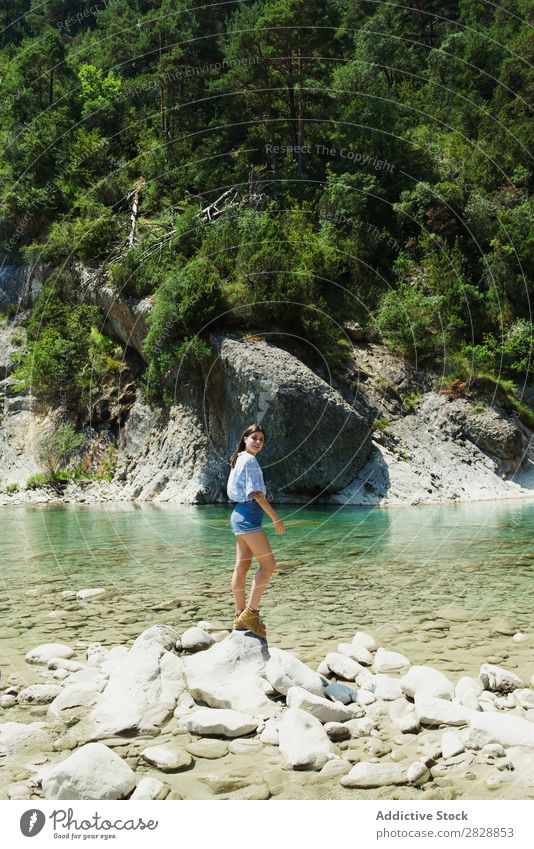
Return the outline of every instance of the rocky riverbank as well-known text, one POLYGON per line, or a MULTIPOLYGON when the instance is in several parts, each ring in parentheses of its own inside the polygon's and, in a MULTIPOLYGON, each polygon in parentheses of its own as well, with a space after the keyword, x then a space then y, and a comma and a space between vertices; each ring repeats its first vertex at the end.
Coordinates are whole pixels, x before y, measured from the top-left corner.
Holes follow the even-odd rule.
MULTIPOLYGON (((478 678, 459 674, 456 680, 435 667, 411 664, 406 655, 378 646, 372 635, 359 631, 328 651, 315 670, 294 654, 271 646, 248 632, 227 632, 220 623, 202 621, 180 633, 170 625, 156 624, 143 631, 130 645, 44 643, 27 651, 23 673, 13 673, 1 684, 0 711, 1 796, 14 799, 146 799, 393 798, 440 799, 497 797, 530 799, 534 794, 534 689, 522 679, 531 673, 529 636, 519 631, 506 638, 521 657, 525 672, 502 668, 491 657, 481 664, 478 678)), ((80 604, 105 597, 105 588, 65 592, 80 604)))

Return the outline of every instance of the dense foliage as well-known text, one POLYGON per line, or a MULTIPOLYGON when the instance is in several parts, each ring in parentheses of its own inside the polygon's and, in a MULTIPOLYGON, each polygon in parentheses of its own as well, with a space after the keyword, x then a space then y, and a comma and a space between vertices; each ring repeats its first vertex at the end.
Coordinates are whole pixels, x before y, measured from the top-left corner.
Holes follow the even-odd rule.
MULTIPOLYGON (((296 334, 316 356, 340 365, 348 351, 341 324, 351 318, 372 326, 403 356, 457 375, 504 375, 518 383, 532 377, 530 297, 534 280, 532 158, 528 150, 533 88, 532 4, 527 0, 511 0, 503 6, 476 0, 424 0, 412 6, 357 0, 259 0, 188 6, 184 0, 101 0, 83 8, 77 0, 14 0, 0 9, 2 39, 0 52, 2 213, 0 239, 9 253, 26 251, 64 269, 76 262, 108 265, 110 280, 124 295, 155 300, 146 347, 149 362, 147 384, 155 391, 169 376, 206 353, 207 332, 226 325, 296 334), (139 213, 133 230, 130 218, 136 199, 139 213), (217 206, 200 213, 227 192, 217 206)), ((93 316, 81 306, 57 321, 45 321, 31 348, 33 379, 46 387, 54 374, 81 399, 93 316)), ((51 293, 57 315, 59 295, 51 293)))

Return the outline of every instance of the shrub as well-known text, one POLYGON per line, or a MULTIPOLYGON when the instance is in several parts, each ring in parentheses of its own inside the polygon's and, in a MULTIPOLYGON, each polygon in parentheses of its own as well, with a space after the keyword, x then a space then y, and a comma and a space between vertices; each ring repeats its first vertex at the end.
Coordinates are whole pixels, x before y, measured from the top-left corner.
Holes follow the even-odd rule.
POLYGON ((76 432, 71 423, 66 423, 56 428, 52 428, 42 435, 38 443, 37 450, 39 459, 47 475, 53 480, 59 479, 61 466, 65 464, 75 452, 79 451, 85 444, 86 440, 84 435, 76 432))

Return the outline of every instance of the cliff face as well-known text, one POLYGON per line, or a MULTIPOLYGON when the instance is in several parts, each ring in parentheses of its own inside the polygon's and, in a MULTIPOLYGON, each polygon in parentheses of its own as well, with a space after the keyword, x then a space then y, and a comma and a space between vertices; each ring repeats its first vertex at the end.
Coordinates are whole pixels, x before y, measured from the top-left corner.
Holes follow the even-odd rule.
MULTIPOLYGON (((175 401, 169 408, 145 404, 139 392, 104 436, 117 447, 114 481, 66 489, 61 497, 68 500, 153 500, 158 502, 203 503, 226 502, 227 461, 245 427, 254 420, 262 423, 268 436, 261 460, 269 495, 278 502, 325 502, 363 504, 430 502, 511 497, 534 490, 532 434, 493 399, 484 404, 445 394, 436 376, 412 369, 381 346, 358 340, 345 375, 332 386, 290 353, 258 337, 219 333, 211 337, 212 358, 198 374, 176 388, 175 401)), ((41 469, 33 453, 40 434, 49 426, 54 411, 39 409, 29 395, 14 395, 11 385, 12 324, 0 328, 0 487, 17 482, 22 490, 16 495, 0 494, 0 503, 10 500, 58 500, 58 493, 48 490, 23 491, 27 477, 41 469)), ((110 330, 140 354, 150 302, 122 302, 115 292, 87 274, 81 277, 85 294, 105 309, 110 330)), ((88 451, 97 457, 103 448, 103 433, 87 428, 88 451)))

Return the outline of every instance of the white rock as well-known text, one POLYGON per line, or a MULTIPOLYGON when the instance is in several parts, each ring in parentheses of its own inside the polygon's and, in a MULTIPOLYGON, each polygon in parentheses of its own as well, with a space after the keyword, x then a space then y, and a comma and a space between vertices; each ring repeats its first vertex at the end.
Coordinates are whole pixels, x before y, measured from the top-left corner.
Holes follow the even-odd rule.
POLYGON ((59 684, 46 683, 30 685, 19 692, 18 697, 19 704, 31 704, 44 705, 52 702, 61 692, 62 688, 59 684))
POLYGON ((132 800, 155 800, 161 794, 165 787, 164 783, 153 777, 146 777, 141 779, 134 792, 129 798, 132 800))
POLYGON ((421 725, 437 726, 442 724, 449 725, 465 725, 474 712, 456 703, 424 694, 415 696, 415 712, 421 725))
POLYGON ((407 772, 407 776, 409 784, 415 784, 420 785, 431 779, 431 774, 426 764, 421 761, 415 761, 409 765, 407 772))
POLYGON ((376 685, 376 676, 372 673, 362 667, 362 672, 358 673, 355 680, 358 688, 358 692, 365 690, 369 692, 374 693, 376 685))
POLYGON ((78 601, 82 601, 86 602, 92 600, 94 600, 108 594, 109 591, 104 588, 100 587, 98 588, 88 588, 80 590, 76 593, 76 598, 78 601))
POLYGON ((352 767, 351 762, 339 757, 337 757, 327 761, 321 769, 319 773, 320 777, 329 778, 341 775, 346 775, 352 767))
POLYGON ((51 746, 51 735, 45 724, 41 722, 35 722, 27 724, 15 722, 7 722, 0 724, 0 757, 9 757, 17 755, 21 752, 25 753, 31 750, 48 750, 51 746))
POLYGON ((69 672, 75 672, 84 669, 84 665, 77 661, 70 660, 66 658, 55 657, 48 660, 47 664, 47 668, 51 670, 63 669, 69 672))
POLYGON ((517 632, 517 633, 513 635, 513 640, 516 642, 523 642, 527 640, 527 635, 521 632, 517 632))
POLYGON ((0 696, 0 707, 4 709, 10 708, 17 704, 17 697, 13 695, 8 694, 0 696))
POLYGON ((349 657, 362 665, 369 666, 373 663, 373 656, 365 647, 360 644, 356 644, 340 643, 338 646, 338 651, 339 653, 349 657))
POLYGON ((374 729, 376 724, 370 716, 366 716, 361 718, 350 720, 346 723, 343 723, 357 736, 367 736, 374 729))
POLYGON ((258 723, 252 716, 231 709, 199 708, 178 720, 179 726, 185 728, 191 733, 201 736, 220 736, 232 738, 246 735, 256 730, 258 723))
POLYGON ((284 713, 279 728, 279 743, 280 751, 288 765, 296 769, 321 769, 334 751, 334 747, 320 722, 313 716, 308 713, 297 708, 288 708, 284 713))
POLYGON ((373 763, 361 762, 356 764, 348 774, 341 779, 342 786, 349 787, 371 788, 395 785, 402 785, 408 783, 407 769, 397 764, 373 763))
POLYGON ((395 723, 401 732, 405 734, 417 734, 420 730, 420 724, 415 711, 414 711, 404 714, 397 718, 395 723))
POLYGON ((525 684, 519 677, 512 672, 491 664, 481 664, 479 676, 484 688, 493 692, 507 693, 517 689, 524 688, 525 684))
POLYGON ((401 653, 393 651, 388 651, 381 647, 377 649, 372 670, 376 673, 386 673, 392 671, 398 671, 410 666, 410 661, 401 653))
POLYGON ((534 723, 507 713, 494 712, 488 713, 474 713, 469 722, 470 729, 481 731, 487 736, 487 742, 499 743, 504 747, 513 746, 534 747, 534 723))
POLYGON ((533 708, 534 708, 534 690, 527 688, 521 688, 523 689, 518 689, 513 692, 513 696, 517 705, 527 710, 533 708))
POLYGON ((345 723, 339 722, 328 722, 324 724, 324 729, 332 742, 339 742, 350 739, 352 734, 351 730, 345 723))
POLYGON ((376 674, 374 680, 374 692, 376 699, 380 700, 391 701, 403 697, 403 692, 401 688, 399 679, 397 679, 385 674, 376 674))
POLYGON ((215 642, 214 638, 206 631, 197 627, 190 628, 182 634, 181 639, 182 648, 186 651, 193 652, 201 651, 210 648, 215 642))
POLYGON ((404 693, 413 699, 417 693, 422 693, 444 699, 452 699, 454 692, 454 686, 443 673, 429 666, 420 666, 416 665, 411 667, 407 673, 400 679, 400 685, 404 693))
POLYGON ((62 711, 76 707, 87 708, 91 707, 95 704, 104 685, 94 680, 93 682, 77 683, 66 686, 53 701, 49 706, 48 715, 55 718, 60 718, 62 711))
POLYGON ((364 667, 355 661, 348 657, 339 653, 331 652, 325 657, 325 661, 330 670, 338 677, 350 681, 354 681, 359 673, 364 672, 364 667))
POLYGON ((233 754, 241 754, 253 751, 257 751, 262 749, 262 744, 261 740, 252 738, 253 739, 239 739, 231 740, 228 746, 229 752, 233 754))
POLYGON ((286 698, 287 705, 291 708, 298 708, 306 711, 314 716, 322 723, 331 722, 343 722, 348 720, 354 718, 354 710, 340 702, 333 702, 319 696, 317 696, 300 687, 293 686, 289 688, 286 698))
POLYGON ((265 676, 278 693, 286 695, 291 686, 301 687, 313 694, 319 696, 323 696, 323 683, 320 675, 312 670, 291 653, 272 647, 269 651, 270 656, 265 669, 265 676))
POLYGON ((175 654, 166 651, 157 643, 143 641, 125 653, 110 653, 102 668, 109 676, 109 681, 91 713, 90 720, 94 727, 93 740, 133 731, 151 732, 174 712, 178 698, 186 689, 183 677, 183 663, 175 654))
POLYGON ((351 688, 344 684, 336 682, 330 682, 324 689, 324 694, 333 701, 339 701, 346 705, 357 700, 358 696, 358 692, 353 688, 351 688))
POLYGON ((134 647, 145 641, 156 643, 169 651, 173 650, 179 637, 179 633, 177 629, 171 626, 165 624, 157 623, 144 630, 136 639, 133 644, 134 647))
POLYGON ((324 676, 328 677, 332 675, 330 668, 328 666, 324 660, 319 663, 319 664, 317 668, 317 673, 324 676))
POLYGON ((272 713, 273 703, 268 699, 264 689, 264 674, 269 656, 265 643, 238 631, 233 631, 230 635, 207 650, 184 658, 184 675, 187 686, 193 698, 205 702, 209 707, 234 709, 255 715, 268 716, 272 713))
POLYGON ((489 755, 493 757, 500 758, 505 757, 506 753, 502 745, 495 743, 490 743, 492 744, 487 744, 482 747, 481 752, 483 754, 489 755))
POLYGON ((372 692, 368 690, 364 689, 359 689, 357 693, 356 703, 361 706, 365 707, 370 705, 374 703, 377 699, 376 695, 372 692))
POLYGON ((267 720, 264 729, 260 735, 259 739, 264 744, 278 746, 279 742, 279 721, 267 720))
POLYGON ((89 743, 78 749, 65 760, 57 764, 43 768, 40 772, 45 799, 105 800, 110 799, 121 799, 127 796, 135 786, 135 774, 125 761, 105 745, 98 743, 89 743))
POLYGON ((46 643, 38 646, 29 651, 25 657, 26 662, 36 664, 47 664, 50 659, 58 657, 67 658, 72 657, 74 653, 73 649, 65 644, 55 643, 46 643))
POLYGON ((173 772, 187 767, 192 763, 192 758, 189 752, 166 745, 159 745, 146 748, 141 752, 141 756, 148 762, 164 772, 173 772))
POLYGON ((377 646, 376 642, 372 636, 364 632, 358 631, 354 636, 352 642, 355 645, 360 645, 367 649, 368 651, 372 652, 376 651, 377 646))
POLYGON ((76 591, 70 590, 64 590, 66 591, 61 591, 60 595, 61 597, 62 598, 67 600, 76 598, 76 591))
POLYGON ((31 789, 25 784, 21 783, 17 783, 8 785, 7 790, 7 795, 8 799, 13 800, 29 800, 31 797, 31 789))
POLYGON ((453 757, 464 752, 465 748, 464 743, 460 735, 453 731, 449 730, 442 733, 441 744, 442 757, 445 759, 453 757))

